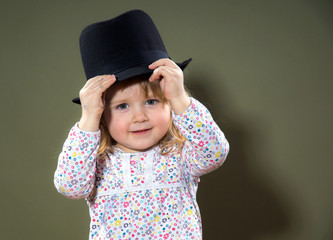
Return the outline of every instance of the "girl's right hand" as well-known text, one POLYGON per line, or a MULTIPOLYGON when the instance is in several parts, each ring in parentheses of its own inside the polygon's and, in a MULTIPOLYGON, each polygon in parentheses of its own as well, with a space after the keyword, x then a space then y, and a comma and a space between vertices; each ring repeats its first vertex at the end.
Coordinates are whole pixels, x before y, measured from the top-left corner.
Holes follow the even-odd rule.
POLYGON ((99 127, 100 119, 103 113, 105 107, 104 94, 107 89, 116 81, 115 75, 101 75, 92 78, 88 80, 84 86, 80 91, 80 98, 82 109, 82 116, 79 123, 79 129, 86 131, 94 132, 98 131, 99 127))

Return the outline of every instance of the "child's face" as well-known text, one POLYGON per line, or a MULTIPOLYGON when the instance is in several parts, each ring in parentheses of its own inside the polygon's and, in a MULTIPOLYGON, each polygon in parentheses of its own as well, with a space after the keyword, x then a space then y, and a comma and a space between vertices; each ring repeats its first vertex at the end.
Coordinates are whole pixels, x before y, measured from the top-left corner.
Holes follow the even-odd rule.
POLYGON ((159 98, 154 96, 150 89, 148 92, 148 97, 146 97, 145 93, 139 81, 135 81, 127 87, 122 88, 122 82, 118 83, 107 90, 105 109, 103 116, 104 120, 112 138, 117 142, 116 148, 117 147, 126 152, 131 152, 144 151, 156 145, 165 134, 167 133, 171 119, 171 110, 168 104, 163 104, 159 98))

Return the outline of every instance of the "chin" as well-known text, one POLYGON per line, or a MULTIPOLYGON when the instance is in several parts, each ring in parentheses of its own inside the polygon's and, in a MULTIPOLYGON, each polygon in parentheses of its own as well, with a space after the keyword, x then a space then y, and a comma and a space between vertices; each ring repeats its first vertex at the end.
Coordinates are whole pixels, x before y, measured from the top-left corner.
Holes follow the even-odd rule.
POLYGON ((132 149, 134 150, 142 152, 147 151, 155 147, 157 145, 152 145, 147 147, 145 146, 134 148, 132 149))
POLYGON ((155 147, 158 144, 152 144, 154 145, 148 144, 143 144, 139 145, 126 145, 118 146, 119 148, 126 152, 142 152, 147 151, 155 147))

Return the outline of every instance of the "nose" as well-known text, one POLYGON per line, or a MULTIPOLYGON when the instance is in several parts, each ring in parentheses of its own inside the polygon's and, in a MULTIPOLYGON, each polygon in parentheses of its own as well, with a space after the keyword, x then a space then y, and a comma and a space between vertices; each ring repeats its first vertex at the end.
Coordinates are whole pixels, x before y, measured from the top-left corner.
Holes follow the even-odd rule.
POLYGON ((144 122, 148 120, 149 119, 148 115, 145 110, 146 109, 139 107, 141 108, 137 107, 139 108, 135 108, 135 110, 133 112, 132 121, 135 122, 144 122))

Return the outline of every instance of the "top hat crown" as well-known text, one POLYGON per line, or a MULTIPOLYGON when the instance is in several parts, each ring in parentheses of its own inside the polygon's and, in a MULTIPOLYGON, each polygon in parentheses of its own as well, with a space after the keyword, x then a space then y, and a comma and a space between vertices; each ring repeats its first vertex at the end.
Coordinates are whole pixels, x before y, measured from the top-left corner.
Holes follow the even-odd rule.
MULTIPOLYGON (((147 74, 153 72, 147 67, 153 62, 162 58, 170 58, 166 50, 161 37, 155 25, 150 17, 144 12, 140 10, 133 10, 124 13, 110 20, 94 23, 84 28, 80 36, 80 49, 83 66, 87 79, 100 75, 114 74, 118 82, 138 75, 147 74)), ((192 59, 189 59, 181 63, 177 63, 180 68, 184 69, 192 59)), ((79 103, 79 99, 73 99, 73 102, 79 103)))

